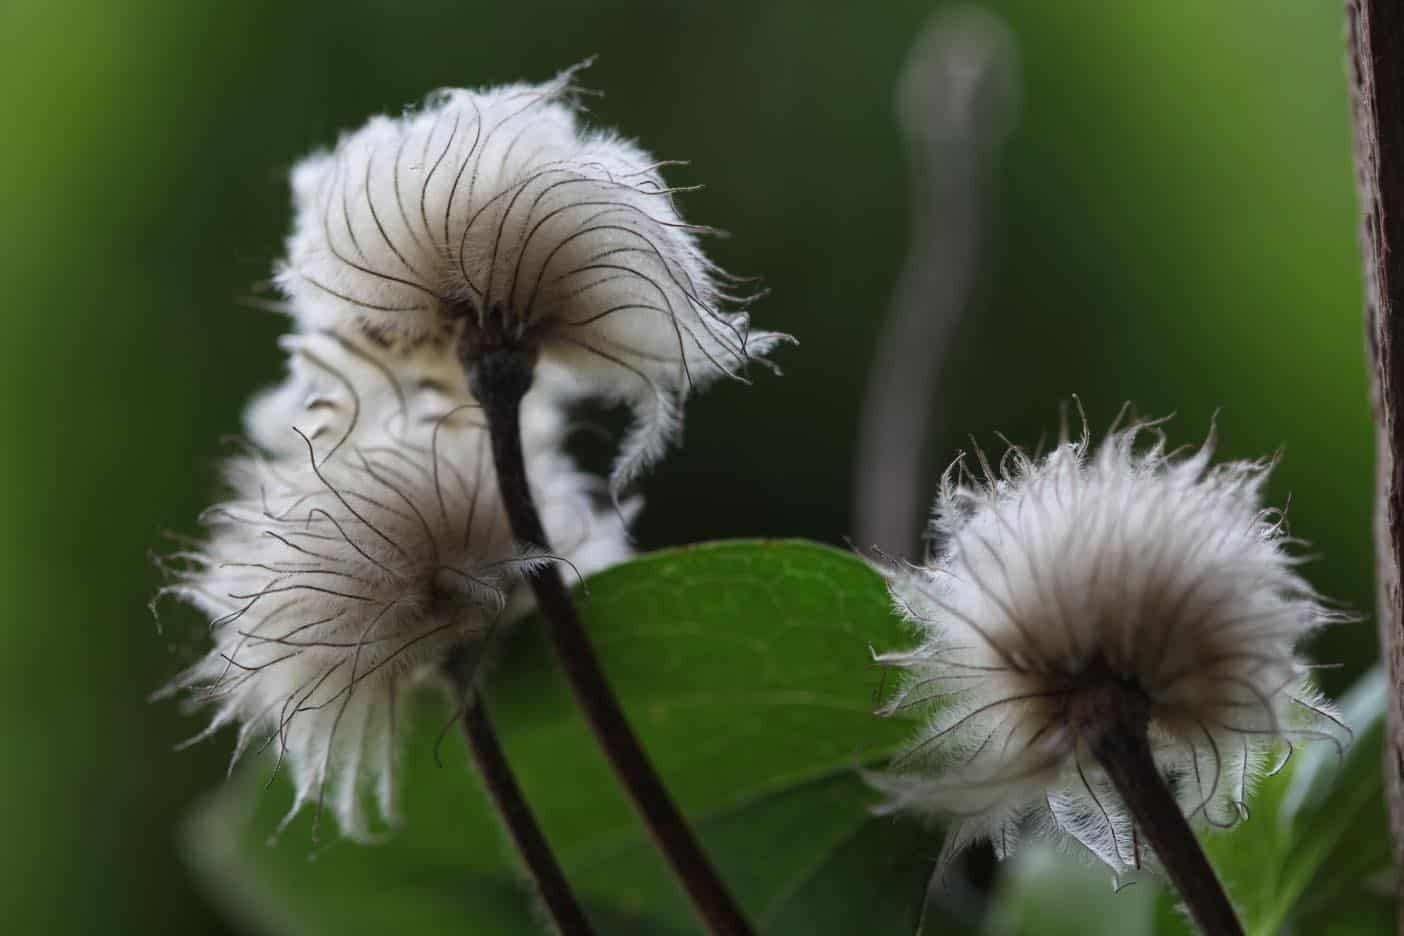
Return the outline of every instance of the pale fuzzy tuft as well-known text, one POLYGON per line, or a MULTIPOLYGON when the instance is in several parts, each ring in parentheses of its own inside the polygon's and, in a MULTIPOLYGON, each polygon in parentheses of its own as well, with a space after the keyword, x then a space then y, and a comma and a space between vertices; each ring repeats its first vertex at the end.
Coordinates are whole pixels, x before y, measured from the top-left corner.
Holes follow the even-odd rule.
POLYGON ((486 316, 501 316, 510 333, 540 348, 540 378, 557 391, 627 403, 636 415, 613 472, 616 491, 662 453, 681 428, 681 404, 690 391, 725 376, 736 376, 786 338, 750 329, 745 297, 727 293, 731 280, 708 260, 697 242, 706 229, 684 223, 660 172, 661 164, 628 139, 581 125, 571 69, 546 84, 435 92, 424 105, 397 118, 380 116, 341 138, 335 149, 308 156, 293 172, 295 221, 280 282, 303 329, 363 333, 386 347, 432 349, 451 360, 464 322, 482 324, 486 316))
POLYGON ((1347 734, 1327 703, 1313 691, 1296 648, 1303 638, 1340 615, 1328 610, 1297 570, 1281 512, 1260 506, 1270 461, 1211 464, 1212 440, 1193 453, 1169 452, 1154 425, 1114 431, 1094 449, 1085 434, 1038 459, 1011 447, 995 469, 972 477, 959 460, 944 477, 932 524, 933 556, 923 567, 892 564, 884 569, 895 604, 922 638, 917 649, 878 657, 906 675, 883 714, 916 711, 929 714, 910 749, 872 782, 889 796, 887 808, 943 817, 950 823, 941 865, 973 841, 989 840, 1002 858, 1028 838, 1046 836, 1075 841, 1119 872, 1153 861, 1115 790, 1089 753, 1085 726, 1068 721, 1068 700, 1112 674, 1138 687, 1151 701, 1150 739, 1156 762, 1188 817, 1224 828, 1248 816, 1246 801, 1258 777, 1279 767, 1296 742, 1320 738, 1339 746, 1347 734))
POLYGON ((262 395, 249 412, 250 435, 265 452, 231 459, 226 470, 233 497, 205 512, 208 540, 176 557, 184 565, 166 591, 198 607, 210 618, 213 649, 170 686, 215 713, 201 739, 230 724, 239 726, 234 759, 251 750, 271 748, 296 788, 294 814, 310 801, 332 811, 345 835, 370 838, 374 813, 393 820, 396 704, 404 689, 461 643, 482 642, 532 605, 519 583, 528 566, 560 558, 583 575, 619 561, 630 552, 625 524, 631 512, 600 511, 602 482, 582 473, 558 449, 560 422, 542 410, 526 421, 529 477, 557 557, 528 553, 513 541, 497 489, 487 437, 475 406, 466 406, 402 361, 392 370, 376 351, 330 335, 303 335, 287 342, 295 360, 285 384, 262 395))
MULTIPOLYGON (((257 394, 244 412, 246 437, 261 451, 274 459, 304 457, 309 440, 320 457, 335 453, 352 435, 378 434, 393 438, 411 437, 429 445, 450 426, 487 427, 480 406, 470 393, 462 367, 455 361, 422 349, 384 348, 363 336, 317 331, 284 335, 278 343, 287 355, 287 374, 283 380, 257 394)), ((521 414, 522 443, 528 461, 563 449, 568 428, 562 409, 550 388, 536 386, 523 398, 521 414)))

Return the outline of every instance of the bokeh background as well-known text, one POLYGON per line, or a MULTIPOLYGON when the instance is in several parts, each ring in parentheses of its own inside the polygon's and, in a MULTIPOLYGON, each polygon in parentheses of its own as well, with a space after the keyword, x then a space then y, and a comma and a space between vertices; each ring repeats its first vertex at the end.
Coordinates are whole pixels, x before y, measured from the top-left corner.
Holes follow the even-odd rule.
MULTIPOLYGON (((687 444, 644 484, 643 547, 738 535, 801 535, 838 543, 852 530, 849 488, 864 376, 906 249, 911 192, 893 111, 894 85, 909 45, 936 5, 927 0, 848 4, 815 0, 614 0, 598 3, 339 0, 335 3, 3 0, 0 4, 0 317, 0 531, 0 741, 0 915, 10 933, 228 932, 179 863, 174 830, 190 801, 222 778, 228 738, 174 754, 198 723, 146 698, 194 652, 195 623, 173 612, 160 633, 145 606, 158 580, 146 557, 165 529, 189 530, 214 487, 214 463, 251 390, 279 377, 279 316, 255 308, 288 223, 286 167, 370 113, 397 109, 435 87, 536 79, 598 52, 584 83, 605 92, 590 108, 661 155, 692 160, 672 178, 708 184, 684 203, 692 218, 733 232, 713 250, 728 269, 761 275, 771 291, 756 319, 802 339, 781 357, 786 376, 715 389, 690 408, 687 444)), ((1286 454, 1272 489, 1321 558, 1308 568, 1318 588, 1368 615, 1372 609, 1370 437, 1342 22, 1339 0, 1200 0, 1116 5, 1094 0, 998 0, 1023 58, 1023 118, 996 168, 990 239, 978 289, 932 403, 945 432, 931 447, 937 463, 974 436, 995 447, 994 429, 1029 443, 1056 429, 1059 402, 1079 393, 1096 428, 1127 399, 1149 414, 1176 413, 1171 439, 1199 441, 1216 409, 1227 455, 1286 454)), ((1316 655, 1347 664, 1326 680, 1342 687, 1377 653, 1369 620, 1322 637, 1316 655)))

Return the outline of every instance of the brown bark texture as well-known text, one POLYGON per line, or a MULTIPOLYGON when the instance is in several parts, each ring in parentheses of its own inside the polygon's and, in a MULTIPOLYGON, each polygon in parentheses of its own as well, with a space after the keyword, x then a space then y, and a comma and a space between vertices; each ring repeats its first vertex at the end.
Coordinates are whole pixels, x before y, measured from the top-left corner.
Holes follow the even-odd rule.
POLYGON ((1378 608, 1382 653, 1390 675, 1389 732, 1384 764, 1397 866, 1404 866, 1404 678, 1404 633, 1401 628, 1400 560, 1404 553, 1404 386, 1404 3, 1399 0, 1346 0, 1355 128, 1355 149, 1362 217, 1361 237, 1365 271, 1367 341, 1374 378, 1372 398, 1377 429, 1376 527, 1378 608))

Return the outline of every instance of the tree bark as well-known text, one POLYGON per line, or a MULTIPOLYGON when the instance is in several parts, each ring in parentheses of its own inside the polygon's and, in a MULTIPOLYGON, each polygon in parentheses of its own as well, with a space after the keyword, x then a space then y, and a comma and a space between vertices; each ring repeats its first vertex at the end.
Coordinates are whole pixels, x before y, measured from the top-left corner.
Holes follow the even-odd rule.
POLYGON ((1400 560, 1404 553, 1404 358, 1404 5, 1398 0, 1346 0, 1355 128, 1355 150, 1362 216, 1362 248, 1365 269, 1367 341, 1374 378, 1372 397, 1377 430, 1376 522, 1378 611, 1382 650, 1390 676, 1389 731, 1384 766, 1397 865, 1404 866, 1404 698, 1404 633, 1401 628, 1400 560))

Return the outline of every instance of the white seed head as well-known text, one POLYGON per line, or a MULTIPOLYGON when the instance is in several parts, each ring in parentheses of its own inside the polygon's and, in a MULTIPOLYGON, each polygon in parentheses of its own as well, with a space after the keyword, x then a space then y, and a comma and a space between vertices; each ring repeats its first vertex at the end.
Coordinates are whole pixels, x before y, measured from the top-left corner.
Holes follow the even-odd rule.
MULTIPOLYGON (((249 429, 264 452, 230 459, 226 472, 233 496, 206 512, 207 541, 177 557, 185 562, 165 591, 189 602, 209 616, 213 649, 170 686, 215 713, 201 739, 228 725, 238 725, 235 759, 250 749, 272 748, 296 787, 294 814, 310 800, 329 808, 349 837, 370 836, 372 800, 385 820, 393 819, 396 703, 405 688, 463 644, 480 645, 531 605, 519 581, 528 566, 554 560, 516 544, 498 494, 486 430, 474 405, 464 405, 413 367, 338 335, 300 335, 286 342, 294 357, 288 381, 258 398, 249 411, 249 429)), ((603 483, 583 473, 558 449, 559 421, 541 414, 526 421, 528 476, 557 556, 583 575, 628 555, 626 513, 599 510, 603 483)))
POLYGON ((1086 700, 1111 680, 1149 703, 1149 736, 1155 762, 1188 817, 1224 828, 1247 816, 1246 800, 1258 776, 1281 765, 1295 742, 1319 737, 1339 745, 1346 732, 1311 686, 1296 648, 1302 639, 1340 614, 1329 611, 1297 570, 1281 511, 1261 508, 1262 490, 1271 461, 1211 463, 1211 441, 1192 453, 1169 452, 1153 424, 1111 432, 1095 449, 1085 434, 1038 459, 1010 447, 998 467, 973 478, 959 461, 944 477, 932 524, 933 556, 925 566, 891 565, 886 571, 893 600, 921 637, 917 649, 878 657, 905 674, 883 714, 915 710, 927 717, 910 749, 873 782, 890 796, 888 807, 944 817, 950 821, 942 864, 973 840, 989 839, 1002 858, 1029 836, 1049 835, 1076 841, 1115 869, 1138 868, 1150 857, 1116 791, 1088 751, 1099 726, 1090 722, 1086 700))
POLYGON ((727 293, 731 280, 708 260, 697 243, 701 228, 683 222, 657 162, 627 138, 581 125, 570 70, 546 84, 435 92, 422 107, 397 118, 380 116, 341 138, 335 149, 309 156, 293 170, 295 221, 280 282, 303 329, 361 333, 388 347, 432 349, 447 357, 492 325, 538 354, 537 381, 558 394, 597 397, 630 404, 637 419, 613 471, 616 490, 659 454, 680 427, 682 402, 690 389, 739 372, 784 339, 783 335, 750 331, 745 298, 727 293))

